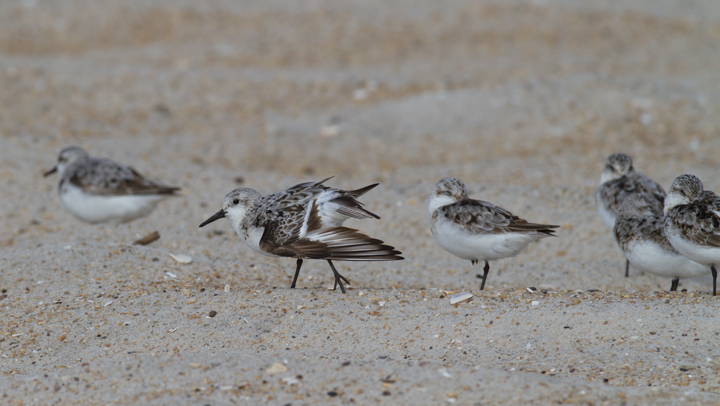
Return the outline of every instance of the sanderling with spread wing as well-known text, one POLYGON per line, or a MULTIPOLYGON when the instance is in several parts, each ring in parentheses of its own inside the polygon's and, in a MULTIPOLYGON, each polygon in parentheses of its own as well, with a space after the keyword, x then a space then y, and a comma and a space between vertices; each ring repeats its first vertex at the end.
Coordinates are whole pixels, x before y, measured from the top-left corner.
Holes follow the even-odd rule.
MULTIPOLYGON (((601 175, 600 184, 596 193, 596 201, 600 217, 604 224, 612 230, 615 224, 615 219, 621 205, 627 196, 637 193, 645 194, 649 196, 656 214, 662 214, 663 204, 666 194, 663 188, 649 177, 640 172, 635 171, 631 157, 621 153, 616 153, 609 156, 606 160, 605 167, 601 175)), ((626 263, 625 276, 629 277, 629 259, 626 263)))
POLYGON ((46 177, 56 172, 59 173, 59 192, 61 203, 73 215, 81 220, 91 224, 108 222, 117 223, 124 223, 149 214, 161 200, 170 196, 174 196, 180 188, 162 185, 149 180, 130 167, 105 158, 93 158, 80 146, 67 146, 60 151, 57 165, 45 173, 46 177))
POLYGON ((720 200, 714 193, 703 190, 702 182, 694 175, 685 174, 677 177, 672 183, 664 205, 664 231, 669 241, 676 250, 690 259, 701 264, 710 266, 713 279, 713 296, 716 296, 717 268, 720 264, 720 206, 720 200))
POLYGON ((662 277, 672 278, 670 291, 676 291, 680 278, 692 278, 711 273, 710 267, 693 261, 680 253, 671 245, 665 235, 664 229, 663 216, 655 213, 655 203, 652 198, 644 194, 632 194, 626 198, 620 207, 613 230, 617 242, 627 259, 634 267, 662 277))
POLYGON ((379 240, 360 233, 356 230, 341 226, 348 218, 363 219, 380 217, 364 208, 357 199, 378 185, 374 184, 356 190, 346 191, 332 188, 322 185, 328 178, 322 181, 302 183, 283 191, 265 196, 250 188, 238 188, 226 195, 222 209, 202 223, 200 227, 227 216, 238 235, 255 251, 268 257, 287 257, 297 259, 295 274, 290 288, 294 288, 304 259, 326 259, 334 273, 335 283, 345 293, 343 282, 350 284, 334 267, 332 260, 361 261, 379 261, 402 260, 401 252, 379 240))
POLYGON ((449 252, 461 258, 469 260, 474 265, 479 261, 485 262, 480 290, 484 290, 489 270, 489 261, 517 255, 532 242, 550 236, 555 236, 553 228, 560 226, 529 223, 506 210, 491 203, 469 198, 466 187, 460 180, 453 178, 445 178, 435 183, 430 196, 428 209, 432 234, 440 246, 449 252))

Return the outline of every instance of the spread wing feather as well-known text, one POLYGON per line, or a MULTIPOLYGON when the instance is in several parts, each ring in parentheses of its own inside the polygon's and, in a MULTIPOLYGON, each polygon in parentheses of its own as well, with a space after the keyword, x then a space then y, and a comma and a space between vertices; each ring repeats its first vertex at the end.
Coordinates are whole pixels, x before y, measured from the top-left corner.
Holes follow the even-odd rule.
POLYGON ((261 227, 280 218, 286 217, 287 215, 301 211, 312 204, 317 207, 318 212, 325 226, 340 226, 348 218, 362 219, 371 218, 379 219, 380 217, 364 208, 362 203, 355 199, 375 187, 377 183, 354 191, 346 191, 330 188, 322 184, 329 179, 328 178, 318 182, 307 182, 296 185, 284 191, 266 196, 256 208, 256 213, 250 217, 255 218, 254 226, 261 227))
POLYGON ((403 259, 399 251, 377 239, 372 238, 353 229, 336 225, 348 218, 362 219, 379 217, 363 208, 361 203, 355 199, 376 186, 376 183, 354 191, 343 191, 325 187, 319 182, 300 184, 286 191, 282 197, 278 198, 273 195, 269 205, 265 205, 265 211, 257 216, 255 227, 265 227, 260 242, 261 249, 274 255, 298 258, 342 260, 382 261, 403 259))
POLYGON ((381 240, 372 238, 353 229, 342 227, 333 227, 319 232, 305 238, 300 239, 284 247, 294 252, 294 257, 301 258, 358 261, 377 261, 400 260, 404 259, 394 247, 384 244, 381 240))

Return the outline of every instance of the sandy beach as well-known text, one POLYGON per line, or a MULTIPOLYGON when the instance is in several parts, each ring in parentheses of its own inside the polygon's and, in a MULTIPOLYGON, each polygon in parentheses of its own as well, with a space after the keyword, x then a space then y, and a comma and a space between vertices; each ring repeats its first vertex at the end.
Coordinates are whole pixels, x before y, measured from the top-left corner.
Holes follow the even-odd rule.
POLYGON ((681 291, 669 293, 671 281, 634 269, 624 278, 625 258, 597 214, 594 195, 606 156, 617 151, 631 155, 637 168, 667 188, 677 174, 695 173, 709 190, 720 191, 720 9, 714 1, 452 1, 208 1, 28 0, 0 3, 0 230, 0 405, 449 404, 720 405, 720 299, 711 295, 711 276, 679 282, 681 291), (263 194, 333 175, 328 185, 351 190, 379 181, 380 185, 360 199, 383 219, 345 223, 400 249, 404 262, 336 262, 337 269, 352 282, 346 295, 332 289, 332 273, 325 261, 306 261, 296 289, 289 289, 296 261, 263 257, 248 249, 225 219, 198 229, 198 225, 221 208, 224 195, 238 186, 251 187, 263 194), (560 225, 557 238, 542 239, 516 257, 493 262, 485 290, 479 292, 481 267, 453 256, 437 245, 428 228, 427 202, 433 183, 449 175, 465 181, 472 197, 493 202, 532 222, 560 225), (182 195, 163 201, 150 216, 122 225, 88 225, 71 216, 58 201, 58 178, 41 175, 55 164, 61 147, 80 144, 92 154, 129 164, 149 178, 183 188, 182 195), (146 246, 131 243, 155 230, 162 238, 146 246), (449 297, 464 290, 473 294, 472 300, 452 305, 449 297), (193 257, 187 265, 173 260, 169 254, 193 257))

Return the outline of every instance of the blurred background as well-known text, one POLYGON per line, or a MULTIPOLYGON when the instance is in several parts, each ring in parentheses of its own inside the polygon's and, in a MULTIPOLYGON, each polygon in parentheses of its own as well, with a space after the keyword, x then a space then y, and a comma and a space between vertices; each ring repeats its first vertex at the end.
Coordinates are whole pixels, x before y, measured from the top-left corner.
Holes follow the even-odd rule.
POLYGON ((641 160, 700 162, 717 166, 719 162, 720 7, 713 1, 454 1, 449 3, 430 1, 202 1, 25 0, 0 2, 0 134, 6 138, 51 140, 61 146, 72 142, 103 145, 101 139, 135 140, 141 143, 156 137, 165 147, 182 148, 194 165, 218 165, 240 171, 260 168, 299 176, 394 171, 399 167, 439 165, 541 155, 577 159, 594 174, 607 154, 622 150, 641 160))

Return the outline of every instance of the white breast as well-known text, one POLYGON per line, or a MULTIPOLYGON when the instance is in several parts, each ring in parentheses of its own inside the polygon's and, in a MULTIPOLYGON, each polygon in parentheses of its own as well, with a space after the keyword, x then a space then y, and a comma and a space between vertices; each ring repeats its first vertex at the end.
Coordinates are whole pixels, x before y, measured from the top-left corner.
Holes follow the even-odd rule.
POLYGON ((457 225, 451 221, 442 219, 433 223, 431 230, 438 244, 449 252, 461 258, 469 260, 488 261, 515 256, 527 247, 529 243, 544 237, 536 234, 512 233, 490 234, 474 234, 457 225))
POLYGON ((672 222, 671 221, 665 228, 665 232, 668 239, 673 247, 682 254, 692 260, 699 263, 708 265, 713 264, 720 265, 720 248, 704 246, 696 244, 682 237, 678 228, 672 222))
POLYGON ((710 268, 706 265, 702 265, 689 259, 685 256, 664 250, 656 244, 648 241, 641 241, 630 242, 625 254, 632 266, 642 270, 662 277, 677 278, 692 278, 704 275, 710 273, 710 268))
POLYGON ((264 227, 261 228, 251 227, 247 230, 243 230, 238 226, 236 229, 237 234, 241 237, 252 250, 261 254, 265 256, 274 258, 278 258, 279 256, 263 251, 260 247, 260 242, 262 237, 264 233, 264 227))
POLYGON ((60 193, 60 199, 64 207, 77 218, 89 223, 117 222, 122 223, 147 215, 154 209, 158 202, 167 197, 159 195, 139 195, 105 196, 84 193, 82 189, 70 183, 64 183, 60 193))
POLYGON ((606 208, 606 206, 602 202, 598 202, 598 212, 601 219, 606 226, 612 230, 615 224, 616 214, 606 208))

